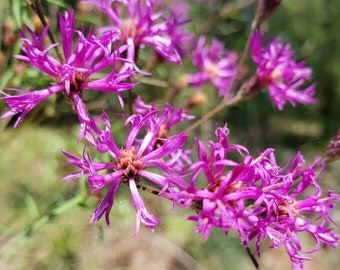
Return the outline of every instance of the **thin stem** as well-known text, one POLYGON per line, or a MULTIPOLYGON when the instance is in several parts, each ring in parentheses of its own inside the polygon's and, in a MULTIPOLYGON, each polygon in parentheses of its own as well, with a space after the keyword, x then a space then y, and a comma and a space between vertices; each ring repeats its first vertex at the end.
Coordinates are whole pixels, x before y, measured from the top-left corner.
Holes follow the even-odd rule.
POLYGON ((247 252, 247 253, 251 260, 256 270, 261 270, 261 269, 256 259, 252 253, 249 247, 247 245, 245 248, 247 252))
POLYGON ((132 115, 133 113, 133 100, 132 91, 130 91, 132 90, 128 91, 128 106, 129 114, 132 115))
POLYGON ((238 11, 252 4, 258 0, 249 0, 239 3, 232 3, 226 2, 222 7, 220 11, 220 16, 223 18, 227 17, 230 13, 238 11))
MULTIPOLYGON (((255 257, 248 246, 245 246, 246 251, 254 266, 256 270, 261 270, 261 268, 255 257)), ((137 184, 137 188, 150 193, 154 195, 159 196, 159 192, 157 191, 141 185, 137 184)), ((202 201, 193 201, 191 207, 194 211, 195 210, 198 214, 202 208, 202 201)), ((128 183, 125 184, 128 186, 128 183)), ((169 198, 163 197, 167 199, 169 198)))
MULTIPOLYGON (((36 0, 32 1, 30 0, 26 0, 27 3, 38 16, 41 22, 45 28, 49 25, 48 24, 45 18, 41 2, 40 0, 36 0)), ((64 64, 64 59, 60 51, 58 46, 55 46, 54 48, 56 52, 58 58, 60 62, 60 63, 64 64)), ((56 41, 51 31, 50 32, 50 28, 48 28, 48 35, 50 40, 53 45, 54 43, 55 45, 56 41)))
POLYGON ((159 196, 159 192, 161 192, 144 186, 139 184, 137 184, 137 188, 149 193, 153 194, 154 195, 159 196))
POLYGON ((241 70, 248 55, 250 44, 250 38, 253 34, 255 30, 251 28, 246 44, 244 48, 237 67, 237 73, 235 73, 239 75, 241 70))
POLYGON ((247 41, 245 45, 239 61, 237 69, 237 74, 239 75, 240 72, 248 55, 249 51, 250 44, 250 40, 253 35, 255 31, 259 26, 259 16, 260 10, 259 3, 253 20, 251 24, 250 30, 248 36, 247 41))
MULTIPOLYGON (((220 104, 201 118, 194 123, 185 130, 186 134, 190 133, 193 130, 199 126, 204 122, 211 118, 221 111, 222 110, 228 107, 231 107, 244 100, 244 97, 241 90, 239 91, 238 91, 236 96, 229 100, 228 101, 229 96, 227 94, 224 98, 220 104)), ((237 78, 241 70, 248 55, 250 43, 250 39, 256 29, 259 25, 259 7, 258 5, 256 13, 252 22, 250 30, 247 41, 244 47, 242 54, 238 63, 236 76, 234 78, 231 84, 233 89, 236 85, 237 78)))
POLYGON ((237 95, 231 99, 227 101, 225 101, 223 100, 219 105, 210 111, 201 118, 187 128, 185 129, 185 133, 188 134, 192 131, 198 127, 204 122, 211 118, 224 109, 228 107, 231 107, 237 104, 243 100, 243 96, 240 91, 239 91, 237 95))
POLYGON ((12 256, 16 253, 17 249, 23 244, 25 239, 31 235, 37 230, 47 223, 53 218, 62 214, 77 206, 81 205, 85 202, 85 198, 84 194, 79 194, 79 195, 67 201, 55 208, 49 213, 43 215, 31 224, 25 229, 14 237, 11 241, 14 245, 11 244, 11 248, 7 249, 3 257, 6 261, 10 260, 12 256))
MULTIPOLYGON (((1 12, 0 19, 0 39, 1 41, 3 40, 4 24, 4 14, 5 16, 4 12, 1 12)), ((5 1, 1 1, 0 6, 0 10, 4 11, 5 9, 4 5, 5 1)), ((2 44, 3 42, 0 42, 0 51, 2 51, 2 44)))
MULTIPOLYGON (((153 189, 139 184, 135 185, 137 186, 137 188, 146 192, 150 193, 154 195, 159 196, 159 192, 161 191, 153 189)), ((125 186, 129 187, 129 182, 124 181, 122 182, 125 186)), ((137 179, 141 180, 144 178, 139 178, 137 179)))

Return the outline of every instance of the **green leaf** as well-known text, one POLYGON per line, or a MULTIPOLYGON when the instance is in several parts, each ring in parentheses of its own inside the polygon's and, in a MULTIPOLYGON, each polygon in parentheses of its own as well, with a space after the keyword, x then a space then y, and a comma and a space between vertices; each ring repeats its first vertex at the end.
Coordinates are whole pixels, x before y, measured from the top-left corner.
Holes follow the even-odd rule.
POLYGON ((37 218, 40 215, 38 207, 36 202, 30 193, 27 193, 24 198, 25 203, 26 203, 29 215, 33 218, 37 218))
POLYGON ((13 16, 16 26, 16 28, 20 28, 22 25, 22 16, 23 10, 22 12, 22 7, 21 2, 23 1, 17 0, 13 0, 12 3, 12 10, 13 16))
POLYGON ((0 91, 1 91, 5 88, 9 81, 13 78, 14 74, 14 72, 12 68, 9 68, 3 75, 1 78, 0 83, 0 91))
POLYGON ((72 7, 63 1, 59 0, 48 0, 46 1, 50 3, 66 9, 71 9, 72 7))

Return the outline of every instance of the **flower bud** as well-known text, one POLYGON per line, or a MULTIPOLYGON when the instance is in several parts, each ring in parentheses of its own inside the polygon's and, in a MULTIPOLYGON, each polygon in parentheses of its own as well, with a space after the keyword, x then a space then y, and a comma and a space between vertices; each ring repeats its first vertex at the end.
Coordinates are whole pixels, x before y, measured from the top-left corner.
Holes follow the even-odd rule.
POLYGON ((16 36, 14 29, 15 31, 14 23, 12 19, 7 19, 4 23, 3 41, 5 45, 11 47, 16 43, 17 39, 17 34, 16 36))
POLYGON ((5 55, 1 50, 0 52, 0 76, 2 76, 4 74, 6 67, 7 60, 5 55))
MULTIPOLYGON (((44 26, 40 19, 38 15, 34 14, 31 18, 31 20, 34 26, 34 31, 36 35, 40 36, 42 33, 44 29, 44 26)), ((46 22, 48 23, 48 18, 45 17, 46 22)))
POLYGON ((175 85, 176 88, 182 89, 188 86, 188 78, 187 74, 183 74, 181 75, 176 78, 175 85))
POLYGON ((199 106, 206 103, 208 98, 207 97, 205 93, 201 92, 197 92, 188 99, 186 107, 188 108, 192 108, 198 106, 199 106))
POLYGON ((282 0, 260 0, 258 4, 257 12, 256 17, 256 27, 258 27, 265 21, 269 19, 276 10, 277 6, 278 7, 282 0))
POLYGON ((327 162, 331 162, 336 160, 340 158, 340 128, 339 130, 335 136, 331 139, 326 151, 325 156, 325 158, 327 162))

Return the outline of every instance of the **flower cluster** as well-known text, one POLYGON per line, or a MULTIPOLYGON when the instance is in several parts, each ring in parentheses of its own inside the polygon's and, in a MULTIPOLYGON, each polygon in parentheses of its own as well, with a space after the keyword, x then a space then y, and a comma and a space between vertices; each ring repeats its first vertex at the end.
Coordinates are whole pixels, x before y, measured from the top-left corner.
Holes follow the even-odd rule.
MULTIPOLYGON (((161 0, 84 0, 83 3, 94 6, 106 15, 112 24, 99 28, 97 33, 91 27, 86 35, 84 30, 76 30, 74 10, 59 16, 60 42, 47 45, 48 25, 39 35, 26 25, 24 30, 20 32, 22 54, 15 57, 29 64, 53 80, 46 88, 29 92, 14 88, 6 89, 16 94, 3 93, 1 99, 7 103, 7 111, 0 117, 5 118, 17 116, 16 127, 32 109, 54 94, 61 94, 71 103, 78 117, 80 128, 79 142, 84 139, 86 145, 80 157, 63 150, 67 162, 77 167, 78 171, 64 177, 64 182, 86 176, 93 193, 107 192, 91 216, 90 223, 98 221, 104 216, 109 226, 110 214, 121 183, 130 189, 132 203, 136 212, 136 236, 142 223, 152 231, 161 222, 146 206, 139 191, 150 186, 157 197, 169 199, 181 207, 190 207, 197 212, 187 218, 197 223, 195 231, 202 234, 203 240, 207 240, 213 228, 219 228, 227 234, 232 229, 239 234, 242 245, 247 246, 251 241, 255 241, 258 255, 261 241, 266 238, 271 240, 273 249, 284 246, 291 259, 294 269, 304 269, 303 263, 306 259, 298 236, 302 233, 307 233, 315 239, 315 252, 324 244, 334 247, 338 244, 339 236, 332 232, 330 212, 340 197, 330 189, 325 197, 318 182, 324 168, 324 160, 318 158, 308 167, 300 151, 283 166, 277 165, 274 149, 268 148, 254 158, 245 146, 229 143, 227 126, 215 128, 217 139, 208 141, 207 146, 197 137, 192 144, 188 139, 192 126, 182 131, 180 123, 196 118, 186 110, 167 103, 160 109, 155 105, 145 103, 141 96, 130 95, 129 114, 109 114, 104 111, 99 115, 92 116, 85 105, 83 92, 90 90, 115 93, 122 108, 124 104, 122 92, 132 90, 137 84, 136 79, 142 76, 133 76, 136 71, 149 75, 153 65, 160 64, 165 60, 177 64, 182 63, 182 57, 192 57, 192 63, 200 71, 185 74, 185 86, 191 86, 199 91, 208 81, 215 86, 222 101, 208 116, 212 119, 221 109, 237 104, 267 86, 272 101, 280 111, 288 101, 294 106, 298 103, 311 104, 316 102, 314 90, 315 85, 303 86, 311 79, 312 69, 294 60, 290 45, 283 45, 278 38, 264 45, 261 30, 255 30, 249 38, 251 56, 256 66, 255 74, 248 81, 238 74, 244 64, 236 52, 226 50, 223 43, 213 38, 208 45, 206 36, 198 37, 193 54, 189 54, 188 46, 193 42, 192 35, 187 33, 183 26, 189 22, 187 8, 180 0, 167 7, 161 0), (138 66, 139 52, 147 46, 151 47, 154 53, 144 72, 138 66), (127 133, 124 142, 111 128, 112 117, 125 121, 122 134, 127 133), (240 85, 244 86, 238 91, 234 88, 240 85), (197 146, 197 155, 191 152, 197 146), (97 157, 104 157, 98 162, 97 157)), ((274 12, 281 1, 261 1, 256 23, 257 27, 274 12)), ((328 152, 328 159, 338 157, 337 140, 333 140, 328 152)), ((171 83, 178 93, 183 88, 171 83)), ((193 126, 201 124, 200 119, 193 126)))
POLYGON ((329 213, 340 197, 330 190, 327 196, 323 197, 318 181, 323 169, 320 158, 316 158, 311 166, 306 166, 303 157, 300 152, 284 166, 280 167, 276 163, 273 149, 267 149, 256 158, 252 157, 244 146, 240 145, 229 144, 228 139, 229 130, 225 127, 216 128, 217 142, 208 141, 208 152, 200 140, 196 139, 198 151, 198 160, 191 165, 192 173, 190 177, 188 186, 180 192, 169 195, 185 206, 190 206, 197 211, 197 215, 189 216, 189 220, 197 222, 196 232, 201 233, 204 241, 208 238, 211 231, 214 227, 220 228, 227 233, 231 229, 237 231, 241 239, 243 245, 247 245, 251 240, 255 239, 258 254, 260 254, 260 243, 263 238, 269 238, 272 242, 272 247, 277 248, 284 245, 292 261, 294 269, 303 269, 303 263, 307 258, 301 255, 303 251, 298 237, 298 233, 308 233, 316 240, 315 252, 323 243, 335 247, 340 237, 327 227, 331 221, 329 213), (231 152, 237 153, 240 160, 227 158, 231 152), (200 188, 202 175, 205 182, 204 188, 200 188))
POLYGON ((5 93, 3 99, 8 105, 8 111, 2 115, 2 118, 20 114, 14 126, 16 126, 21 123, 25 116, 35 107, 41 102, 50 96, 57 93, 62 93, 73 102, 80 122, 87 122, 89 117, 81 98, 83 91, 90 89, 93 90, 116 93, 120 98, 120 92, 130 89, 135 85, 125 81, 132 76, 133 72, 126 68, 116 69, 117 61, 125 61, 118 56, 124 51, 123 47, 112 51, 112 47, 119 36, 118 32, 112 31, 98 37, 93 36, 91 29, 87 37, 83 32, 75 29, 75 19, 73 11, 67 11, 64 17, 60 14, 59 21, 62 47, 64 59, 56 59, 50 54, 51 50, 60 44, 52 44, 44 49, 44 42, 47 36, 48 25, 39 37, 29 26, 25 26, 30 38, 22 30, 20 33, 23 44, 21 48, 24 54, 15 56, 21 60, 27 62, 53 79, 54 83, 44 89, 28 92, 18 89, 7 89, 21 93, 13 96, 5 93), (104 77, 97 79, 91 79, 98 77, 94 75, 108 68, 112 71, 104 77), (73 48, 74 36, 77 36, 77 40, 73 48))
POLYGON ((119 41, 123 44, 129 45, 128 54, 128 59, 133 62, 133 67, 138 70, 136 61, 139 49, 149 45, 161 56, 168 61, 179 64, 181 63, 181 59, 179 47, 177 43, 179 41, 179 37, 186 36, 186 31, 180 27, 188 22, 187 20, 179 21, 178 16, 174 16, 170 9, 165 8, 163 1, 137 0, 128 0, 124 1, 106 0, 97 1, 89 0, 84 0, 83 3, 94 5, 98 8, 111 20, 112 24, 100 28, 99 31, 103 33, 110 31, 116 31, 120 32, 119 41))

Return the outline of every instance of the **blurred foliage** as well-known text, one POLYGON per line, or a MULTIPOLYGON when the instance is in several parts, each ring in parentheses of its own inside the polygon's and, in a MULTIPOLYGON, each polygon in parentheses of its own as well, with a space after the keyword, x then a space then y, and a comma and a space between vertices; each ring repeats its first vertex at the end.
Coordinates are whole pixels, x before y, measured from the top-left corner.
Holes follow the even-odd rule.
MULTIPOLYGON (((10 240, 47 213, 79 194, 78 182, 63 183, 58 180, 75 170, 66 164, 60 150, 64 149, 74 153, 81 153, 82 146, 74 143, 78 133, 77 119, 68 103, 61 97, 51 97, 32 111, 18 129, 11 129, 12 122, 1 120, 0 125, 3 129, 0 134, 0 187, 3 192, 0 198, 0 210, 1 254, 12 252, 12 256, 0 260, 0 269, 126 269, 117 262, 127 263, 132 255, 142 251, 136 249, 144 243, 152 245, 150 235, 133 240, 134 250, 127 245, 133 236, 135 216, 129 201, 129 193, 122 189, 112 211, 112 227, 107 229, 103 222, 87 227, 89 215, 97 204, 97 198, 91 196, 79 207, 55 217, 50 217, 39 230, 16 242, 10 240), (117 252, 125 247, 131 254, 117 252)), ((307 65, 313 67, 319 101, 318 105, 292 107, 288 104, 281 113, 271 104, 267 94, 263 93, 221 114, 217 119, 220 123, 227 121, 233 143, 243 143, 254 152, 269 147, 277 148, 280 159, 286 160, 289 155, 301 148, 310 159, 314 154, 322 154, 331 138, 339 128, 340 72, 340 36, 338 32, 340 25, 340 0, 284 0, 269 22, 265 23, 264 29, 273 36, 279 35, 284 42, 291 43, 299 59, 306 61, 307 65)), ((168 239, 184 250, 203 268, 215 269, 250 269, 250 260, 244 257, 245 253, 239 246, 238 238, 232 235, 225 238, 222 232, 214 232, 207 242, 202 246, 200 236, 192 232, 193 224, 189 222, 183 223, 187 213, 176 209, 169 213, 171 206, 164 202, 155 201, 152 195, 143 193, 150 208, 160 217, 162 224, 157 234, 168 239)), ((15 87, 30 90, 43 88, 51 82, 46 76, 11 56, 20 52, 17 30, 25 24, 38 27, 35 16, 23 0, 6 0, 0 2, 0 32, 1 40, 0 63, 0 91, 7 87, 15 87)), ((229 1, 207 0, 200 4, 189 0, 192 23, 188 26, 192 32, 198 35, 214 36, 225 42, 227 49, 242 52, 255 9, 254 1, 240 0, 229 1), (241 10, 236 7, 247 2, 251 3, 241 10)), ((186 59, 181 67, 166 64, 155 69, 151 79, 137 86, 132 95, 142 94, 146 101, 159 101, 181 75, 191 69, 191 59, 186 59)), ((57 14, 70 7, 77 8, 78 26, 84 25, 88 30, 90 23, 99 26, 107 19, 97 11, 80 6, 77 1, 48 0, 42 2, 53 32, 58 40, 57 14)), ((94 115, 104 109, 110 112, 127 112, 119 106, 116 98, 111 95, 90 92, 85 95, 88 107, 94 115)), ((214 89, 208 85, 205 91, 209 98, 209 103, 191 112, 197 115, 202 115, 218 104, 219 100, 214 89)), ((215 122, 209 121, 194 133, 204 139, 210 138, 215 122)), ((186 87, 174 104, 183 106, 194 91, 186 87)), ((124 131, 120 122, 113 124, 118 140, 124 140, 124 131)), ((141 66, 147 62, 150 51, 141 52, 141 66)), ((166 244, 158 255, 163 257, 171 249, 166 244)), ((252 74, 254 67, 249 60, 247 77, 252 74)), ((4 110, 5 104, 0 101, 0 112, 4 110)), ((124 99, 128 100, 128 95, 124 93, 124 99)), ((153 250, 144 256, 152 254, 153 250)))

